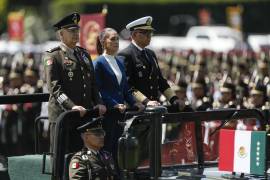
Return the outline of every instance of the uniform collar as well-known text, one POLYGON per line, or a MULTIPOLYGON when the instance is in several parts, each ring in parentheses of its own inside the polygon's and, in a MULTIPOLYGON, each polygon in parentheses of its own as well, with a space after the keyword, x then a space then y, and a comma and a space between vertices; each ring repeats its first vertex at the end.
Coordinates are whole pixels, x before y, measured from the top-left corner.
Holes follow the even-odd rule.
POLYGON ((92 153, 96 155, 98 154, 98 151, 94 150, 90 148, 86 148, 88 149, 87 154, 91 154, 92 153))
POLYGON ((142 48, 136 44, 137 43, 133 40, 132 39, 132 44, 136 47, 141 51, 144 49, 142 48))
POLYGON ((60 46, 61 49, 66 55, 67 56, 72 59, 76 59, 76 57, 74 55, 74 49, 68 47, 63 43, 61 41, 60 46))
POLYGON ((74 54, 72 53, 74 53, 74 49, 70 48, 65 44, 62 42, 60 44, 60 48, 64 51, 68 53, 74 54))

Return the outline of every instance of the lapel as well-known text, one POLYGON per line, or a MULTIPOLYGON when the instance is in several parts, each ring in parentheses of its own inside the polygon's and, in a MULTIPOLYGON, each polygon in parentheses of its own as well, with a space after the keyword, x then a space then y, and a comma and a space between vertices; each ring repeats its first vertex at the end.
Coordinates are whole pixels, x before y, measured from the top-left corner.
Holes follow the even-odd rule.
MULTIPOLYGON (((110 78, 111 76, 113 80, 116 87, 119 88, 120 87, 116 76, 112 69, 110 65, 107 61, 105 57, 102 55, 102 59, 105 69, 109 72, 110 76, 110 78)), ((122 77, 122 79, 121 82, 123 79, 122 77)))
POLYGON ((124 78, 127 78, 125 77, 124 76, 125 70, 119 59, 118 59, 115 57, 117 64, 121 72, 122 76, 120 84, 120 88, 121 87, 123 86, 123 82, 124 78))
POLYGON ((132 43, 130 44, 132 50, 133 48, 133 51, 136 57, 136 61, 142 63, 142 64, 147 66, 148 68, 148 63, 146 59, 144 57, 140 49, 139 49, 132 43))

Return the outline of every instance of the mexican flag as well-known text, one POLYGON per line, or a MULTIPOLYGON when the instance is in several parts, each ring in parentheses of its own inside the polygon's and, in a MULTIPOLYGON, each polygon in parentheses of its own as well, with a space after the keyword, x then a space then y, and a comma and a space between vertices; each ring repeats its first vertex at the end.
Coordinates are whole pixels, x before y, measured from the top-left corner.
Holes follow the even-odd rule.
POLYGON ((255 174, 260 175, 264 175, 265 171, 265 163, 266 159, 265 155, 266 145, 266 131, 251 131, 233 130, 223 129, 220 131, 219 150, 219 171, 226 171, 244 173, 255 174))

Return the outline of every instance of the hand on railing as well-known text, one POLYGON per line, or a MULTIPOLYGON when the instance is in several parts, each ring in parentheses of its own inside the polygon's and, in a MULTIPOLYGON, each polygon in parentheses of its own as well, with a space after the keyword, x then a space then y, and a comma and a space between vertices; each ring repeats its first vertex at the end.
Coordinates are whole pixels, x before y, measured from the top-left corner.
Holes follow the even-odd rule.
POLYGON ((96 118, 100 116, 99 113, 99 109, 98 108, 94 108, 92 109, 86 109, 86 112, 83 118, 96 118))

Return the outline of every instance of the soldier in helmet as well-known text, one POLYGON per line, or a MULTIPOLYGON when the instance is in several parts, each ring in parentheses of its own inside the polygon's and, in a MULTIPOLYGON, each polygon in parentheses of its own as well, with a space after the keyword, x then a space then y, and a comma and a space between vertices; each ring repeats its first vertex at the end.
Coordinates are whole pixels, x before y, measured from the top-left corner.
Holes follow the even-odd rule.
POLYGON ((115 169, 114 162, 110 153, 100 149, 104 146, 104 140, 105 132, 102 128, 101 123, 101 118, 94 120, 83 125, 76 129, 81 133, 81 138, 83 139, 84 145, 83 149, 75 154, 72 158, 69 167, 69 180, 82 179, 105 180, 111 180, 115 179, 116 173, 115 169))
MULTIPOLYGON (((96 84, 94 70, 91 58, 86 49, 84 49, 76 45, 79 40, 79 25, 80 15, 77 13, 73 13, 66 16, 56 23, 54 27, 61 42, 59 46, 46 52, 44 58, 46 81, 50 95, 48 108, 50 125, 51 141, 51 149, 53 152, 53 143, 56 121, 58 116, 66 110, 76 110, 80 112, 80 116, 82 117, 86 114, 86 109, 97 108, 100 115, 104 114, 107 108, 102 104, 96 84)), ((80 139, 78 135, 70 137, 78 139, 77 144, 72 144, 69 151, 75 151, 81 144, 82 146, 80 139)), ((76 121, 80 124, 80 120, 76 121)))

